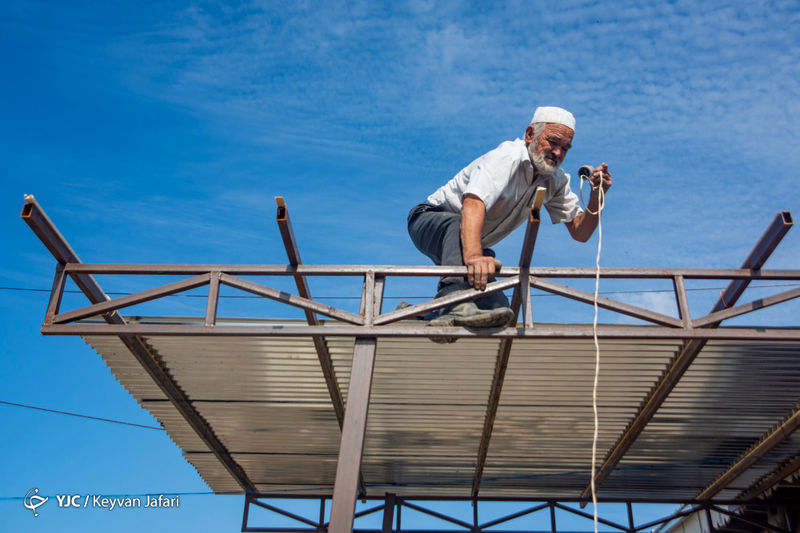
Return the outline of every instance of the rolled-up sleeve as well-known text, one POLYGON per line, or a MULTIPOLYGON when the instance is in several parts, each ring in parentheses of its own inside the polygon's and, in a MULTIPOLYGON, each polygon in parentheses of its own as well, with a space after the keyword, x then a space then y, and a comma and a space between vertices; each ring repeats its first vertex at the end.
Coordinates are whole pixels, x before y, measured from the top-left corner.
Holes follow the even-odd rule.
POLYGON ((571 189, 569 185, 570 179, 569 174, 561 173, 555 176, 549 187, 550 198, 546 200, 545 205, 553 224, 568 222, 572 221, 582 210, 580 207, 578 197, 571 189))

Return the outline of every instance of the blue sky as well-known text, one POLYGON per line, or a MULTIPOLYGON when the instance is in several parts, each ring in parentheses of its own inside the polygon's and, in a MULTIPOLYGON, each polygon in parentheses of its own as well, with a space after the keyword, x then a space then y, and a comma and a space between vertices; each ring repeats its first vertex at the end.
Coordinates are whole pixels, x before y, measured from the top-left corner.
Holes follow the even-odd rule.
MULTIPOLYGON (((284 263, 285 259, 273 218, 276 194, 287 199, 304 262, 311 264, 426 264, 406 235, 407 211, 479 155, 522 134, 536 105, 561 105, 578 118, 574 146, 563 165, 573 174, 579 165, 608 162, 615 180, 604 216, 603 265, 636 267, 737 267, 777 212, 795 209, 800 155, 800 9, 796 2, 614 2, 506 2, 497 7, 481 2, 249 2, 217 4, 178 2, 40 2, 11 0, 0 5, 2 218, 4 252, 0 268, 1 400, 156 425, 115 380, 102 361, 80 338, 45 338, 39 334, 47 293, 19 289, 49 289, 55 262, 18 216, 26 193, 35 195, 84 262, 284 263)), ((21 497, 34 485, 46 492, 106 493, 203 492, 208 489, 163 432, 1 406, 3 470, 0 497, 21 497)), ((149 514, 43 512, 35 521, 18 500, 0 500, 2 520, 24 530, 166 530, 187 519, 196 530, 237 531, 241 497, 185 496, 180 511, 149 514)), ((533 264, 545 266, 593 266, 597 242, 573 243, 565 229, 547 223, 541 230, 533 264)), ((800 238, 791 231, 767 266, 797 269, 800 238)), ((675 307, 665 292, 623 296, 630 302, 669 312, 675 307)), ((541 299, 553 320, 591 320, 590 308, 559 307, 541 299)), ((495 248, 507 265, 516 262, 522 233, 518 232, 495 248)), ((713 290, 692 293, 693 310, 706 311, 717 295, 713 290)), ((317 295, 338 296, 343 288, 320 281, 311 287, 317 295)), ((428 287, 393 287, 391 295, 426 295, 428 287)), ((131 282, 108 279, 107 291, 131 290, 131 282)), ((772 324, 788 313, 765 310, 759 320, 772 324)), ((187 303, 176 299, 174 313, 187 303)))

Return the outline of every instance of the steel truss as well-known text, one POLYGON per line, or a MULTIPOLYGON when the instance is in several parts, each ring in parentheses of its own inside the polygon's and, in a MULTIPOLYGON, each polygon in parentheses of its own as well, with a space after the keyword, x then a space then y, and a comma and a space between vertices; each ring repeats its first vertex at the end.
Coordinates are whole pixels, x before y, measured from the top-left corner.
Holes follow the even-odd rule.
MULTIPOLYGON (((58 261, 42 332, 48 335, 114 335, 119 337, 192 428, 247 494, 243 531, 278 531, 274 529, 246 529, 249 506, 270 507, 247 476, 171 376, 160 357, 145 341, 146 336, 303 336, 312 338, 342 434, 333 497, 322 497, 322 514, 319 521, 300 520, 309 528, 296 531, 352 531, 356 496, 367 497, 360 467, 377 342, 380 337, 491 337, 500 340, 472 484, 472 502, 481 501, 480 486, 512 342, 516 338, 592 338, 592 325, 534 324, 530 287, 584 303, 592 303, 594 295, 551 280, 593 278, 596 269, 530 267, 543 195, 537 194, 531 209, 518 267, 503 267, 483 294, 472 288, 398 310, 382 312, 383 290, 388 277, 466 275, 466 267, 434 266, 338 265, 329 266, 303 265, 284 201, 278 197, 277 221, 286 250, 289 265, 183 265, 83 264, 32 196, 27 198, 21 215, 58 261), (476 330, 458 327, 431 327, 410 319, 439 308, 504 289, 513 289, 512 307, 523 316, 517 327, 476 330), (307 325, 226 324, 216 319, 220 284, 304 310, 307 325), (120 309, 208 285, 208 296, 205 315, 175 323, 128 321, 119 314, 120 309), (313 301, 307 282, 307 276, 357 276, 363 278, 360 312, 355 313, 313 301), (92 275, 191 276, 120 298, 109 299, 92 275), (356 338, 346 407, 325 340, 333 335, 356 338), (62 312, 60 306, 68 276, 90 300, 89 306, 62 312), (240 276, 292 276, 299 293, 293 294, 247 280, 240 276), (325 499, 332 499, 330 523, 324 524, 325 499), (327 316, 335 321, 322 323, 316 315, 327 316)), ((792 289, 740 305, 735 304, 750 282, 758 280, 800 280, 800 270, 764 270, 760 269, 793 223, 790 212, 779 212, 740 269, 661 269, 601 268, 600 277, 607 279, 671 279, 679 313, 677 318, 604 297, 598 300, 599 307, 651 323, 645 326, 600 325, 597 330, 599 338, 680 339, 685 342, 614 446, 610 449, 595 478, 599 487, 639 436, 709 339, 781 341, 800 342, 800 327, 719 327, 722 321, 800 297, 800 289, 792 289), (686 279, 725 279, 731 282, 710 314, 691 317, 685 286, 686 279)), ((715 497, 759 457, 766 455, 800 426, 800 404, 694 499, 707 512, 715 497)), ((745 491, 739 503, 752 500, 800 468, 797 456, 745 491)), ((383 504, 368 512, 395 509, 415 506, 408 497, 387 496, 383 504)), ((515 517, 487 524, 478 524, 476 503, 473 523, 449 520, 468 531, 481 531, 515 517)), ((605 524, 624 531, 636 531, 665 523, 674 517, 649 524, 605 524)), ((584 515, 555 501, 546 501, 525 512, 560 509, 584 515)), ((587 502, 588 488, 576 501, 587 502)))
MULTIPOLYGON (((353 528, 354 533, 543 533, 575 532, 575 528, 567 528, 557 520, 557 511, 586 520, 592 520, 594 515, 574 507, 580 500, 541 500, 513 498, 499 500, 484 498, 473 500, 459 498, 403 497, 388 492, 384 498, 373 497, 362 500, 369 507, 354 514, 355 519, 373 515, 381 517, 382 528, 353 528), (404 508, 449 524, 450 528, 422 528, 404 526, 402 514, 404 508), (486 505, 497 501, 520 503, 521 509, 490 520, 481 521, 479 511, 486 505), (470 517, 445 513, 431 509, 427 505, 432 501, 470 503, 473 510, 470 517), (533 520, 544 515, 549 527, 545 529, 534 527, 533 520), (509 524, 518 519, 529 520, 532 527, 524 527, 521 523, 509 524)), ((742 502, 623 500, 609 500, 599 499, 600 511, 598 522, 605 530, 632 533, 643 531, 659 531, 678 520, 694 515, 701 516, 707 531, 719 531, 725 529, 719 523, 728 524, 735 520, 739 527, 745 526, 766 532, 789 533, 793 531, 762 520, 756 520, 730 510, 731 503, 736 507, 742 502), (636 504, 681 504, 680 508, 653 519, 653 506, 647 508, 647 522, 637 521, 636 504), (624 524, 602 516, 603 504, 625 504, 627 519, 624 524)), ((242 532, 295 533, 317 533, 330 531, 330 522, 326 521, 326 511, 331 508, 331 496, 283 496, 256 493, 246 495, 244 504, 242 532), (308 509, 318 509, 314 517, 302 516, 280 506, 289 499, 302 501, 308 509), (271 512, 272 525, 252 519, 252 508, 264 509, 271 512), (285 523, 279 526, 279 519, 285 523)), ((762 502, 751 502, 750 507, 764 513, 781 505, 762 502)))

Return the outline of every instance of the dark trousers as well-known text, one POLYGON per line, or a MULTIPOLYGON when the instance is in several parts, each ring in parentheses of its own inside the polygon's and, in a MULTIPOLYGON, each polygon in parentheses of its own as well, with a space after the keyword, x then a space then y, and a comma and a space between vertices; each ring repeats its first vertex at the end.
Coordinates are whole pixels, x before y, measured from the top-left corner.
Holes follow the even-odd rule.
MULTIPOLYGON (((447 211, 442 207, 424 203, 411 208, 408 218, 408 231, 412 241, 419 250, 433 261, 437 265, 464 265, 463 260, 460 230, 461 214, 447 211)), ((438 285, 437 298, 454 291, 470 287, 465 278, 458 276, 442 277, 438 285)), ((482 255, 495 257, 494 251, 485 247, 482 255)))

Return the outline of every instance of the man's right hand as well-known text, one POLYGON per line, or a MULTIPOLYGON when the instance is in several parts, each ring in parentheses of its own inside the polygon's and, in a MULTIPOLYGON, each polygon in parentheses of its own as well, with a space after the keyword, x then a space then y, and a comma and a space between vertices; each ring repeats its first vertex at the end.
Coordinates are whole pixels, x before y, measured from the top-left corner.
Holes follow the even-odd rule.
POLYGON ((485 290, 490 277, 494 276, 495 272, 501 268, 502 263, 493 257, 480 255, 480 256, 465 257, 464 260, 468 270, 468 275, 467 277, 468 283, 476 289, 481 291, 485 290))

